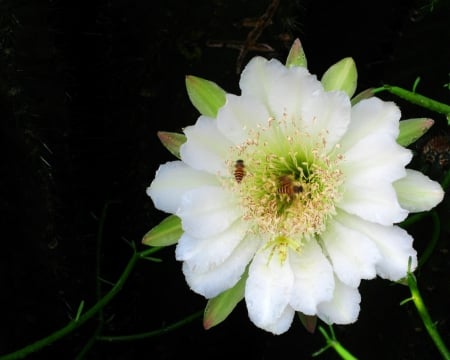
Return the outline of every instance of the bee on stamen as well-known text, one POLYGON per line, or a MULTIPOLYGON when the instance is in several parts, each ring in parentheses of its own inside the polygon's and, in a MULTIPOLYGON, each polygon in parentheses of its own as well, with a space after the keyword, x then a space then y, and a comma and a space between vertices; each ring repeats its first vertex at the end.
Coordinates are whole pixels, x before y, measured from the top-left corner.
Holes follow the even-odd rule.
POLYGON ((302 192, 304 190, 303 189, 302 185, 298 182, 294 181, 295 180, 291 177, 287 175, 284 175, 279 177, 279 182, 278 193, 281 194, 285 194, 289 196, 290 197, 294 195, 294 194, 298 194, 302 192))
POLYGON ((234 174, 235 180, 239 183, 240 183, 245 175, 245 168, 244 161, 240 159, 236 161, 235 165, 234 174))

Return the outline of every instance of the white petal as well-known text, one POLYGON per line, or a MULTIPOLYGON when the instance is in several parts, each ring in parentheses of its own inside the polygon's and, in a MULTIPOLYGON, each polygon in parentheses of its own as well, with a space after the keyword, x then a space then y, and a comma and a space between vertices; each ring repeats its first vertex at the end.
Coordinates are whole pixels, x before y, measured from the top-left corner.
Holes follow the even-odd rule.
POLYGON ((237 145, 244 143, 247 139, 249 135, 249 130, 255 130, 260 125, 265 125, 270 116, 265 106, 263 106, 261 102, 249 96, 243 97, 228 94, 226 103, 219 111, 217 115, 217 125, 220 131, 232 142, 237 145))
POLYGON ((184 233, 179 240, 176 249, 176 259, 180 261, 187 261, 192 268, 200 272, 206 272, 223 263, 229 257, 236 247, 242 240, 245 236, 248 226, 244 221, 238 220, 223 232, 213 236, 202 238, 196 238, 184 233))
MULTIPOLYGON (((263 329, 274 334, 275 335, 279 335, 287 331, 290 327, 292 323, 295 313, 294 309, 290 306, 286 306, 283 312, 280 317, 273 322, 274 323, 267 324, 266 323, 264 327, 259 326, 263 329)), ((258 326, 260 325, 256 324, 254 324, 258 326)))
POLYGON ((405 176, 406 172, 404 168, 410 161, 412 157, 411 151, 402 147, 392 138, 385 134, 376 133, 367 137, 362 141, 357 143, 344 154, 344 159, 340 165, 340 169, 344 172, 346 178, 354 184, 364 184, 371 183, 375 185, 381 181, 392 182, 405 176))
POLYGON ((352 183, 350 179, 344 183, 343 197, 337 206, 349 213, 357 215, 364 219, 384 225, 391 225, 405 219, 408 215, 408 211, 402 208, 398 202, 395 190, 392 184, 380 181, 379 183, 369 183, 357 185, 352 183))
MULTIPOLYGON (((270 114, 277 120, 285 120, 287 124, 296 124, 297 129, 309 135, 302 139, 302 146, 314 145, 315 137, 319 134, 325 138, 327 150, 332 148, 345 132, 350 121, 350 112, 351 108, 349 98, 342 92, 324 92, 322 84, 317 79, 315 75, 311 75, 306 68, 300 67, 287 68, 275 59, 268 61, 262 58, 258 57, 252 60, 243 72, 241 79, 242 95, 255 97, 268 106, 270 114), (309 140, 310 144, 306 144, 309 140)), ((287 126, 286 135, 292 135, 291 127, 287 126)))
POLYGON ((245 294, 245 298, 248 311, 251 321, 261 328, 265 329, 270 327, 279 321, 288 306, 293 286, 294 276, 288 261, 280 262, 276 254, 271 258, 271 249, 260 249, 256 254, 249 268, 249 275, 246 283, 245 294))
POLYGON ((252 258, 260 243, 259 239, 248 235, 235 249, 229 257, 221 264, 214 268, 204 272, 200 272, 195 266, 191 266, 190 262, 183 262, 182 269, 186 279, 192 290, 208 298, 212 298, 235 285, 239 280, 251 258, 252 258))
POLYGON ((249 96, 257 98, 264 104, 268 104, 267 95, 271 88, 278 82, 280 75, 287 72, 287 68, 277 60, 275 59, 268 60, 257 55, 256 57, 252 58, 241 73, 240 82, 239 84, 242 91, 242 96, 249 96))
POLYGON ((295 252, 290 252, 289 260, 294 276, 294 284, 290 304, 294 309, 308 315, 315 315, 317 312, 317 304, 324 301, 331 300, 334 288, 334 279, 333 270, 329 262, 324 255, 319 245, 314 240, 311 240, 301 249, 300 255, 295 252))
MULTIPOLYGON (((306 68, 300 67, 293 67, 279 74, 277 79, 267 91, 268 103, 273 112, 273 116, 279 120, 286 118, 295 122, 300 125, 302 120, 301 117, 304 111, 308 114, 308 110, 312 111, 316 110, 315 103, 312 98, 324 99, 324 88, 314 75, 309 74, 306 68)), ((305 120, 309 122, 310 118, 305 120)))
POLYGON ((216 120, 205 116, 200 116, 195 125, 186 127, 184 130, 187 140, 180 148, 181 159, 190 166, 196 169, 206 171, 215 174, 219 174, 223 176, 229 172, 225 162, 230 146, 233 144, 218 130, 216 120))
POLYGON ((364 138, 377 132, 380 132, 390 136, 391 138, 396 139, 399 132, 399 122, 401 115, 399 108, 393 102, 386 102, 374 97, 363 100, 356 104, 352 109, 351 121, 347 132, 340 143, 342 151, 346 151, 360 141, 364 141, 364 138))
POLYGON ((186 192, 181 199, 181 203, 176 215, 180 217, 182 221, 182 226, 183 230, 192 236, 202 238, 221 233, 231 225, 235 220, 241 216, 241 212, 238 206, 236 198, 230 193, 221 187, 215 186, 206 186, 186 192))
POLYGON ((357 288, 348 286, 341 282, 336 277, 335 282, 335 287, 332 300, 321 303, 318 306, 318 317, 328 324, 349 324, 355 322, 359 316, 361 296, 357 288))
POLYGON ((178 210, 183 194, 192 189, 208 185, 219 185, 218 177, 205 172, 193 169, 180 161, 173 161, 160 166, 153 181, 146 191, 153 201, 156 208, 169 213, 174 213, 178 210))
POLYGON ((432 180, 418 171, 410 169, 407 169, 407 175, 393 184, 397 194, 401 206, 411 212, 429 211, 443 200, 444 192, 441 186, 438 182, 432 180))
MULTIPOLYGON (((314 146, 317 141, 323 142, 321 139, 325 139, 326 150, 330 150, 341 138, 346 131, 350 121, 351 106, 349 98, 345 93, 337 91, 331 92, 325 92, 320 82, 315 76, 311 75, 302 68, 291 68, 289 73, 284 74, 271 90, 269 94, 269 103, 276 119, 287 119, 287 124, 294 123, 302 133, 308 135, 302 137, 302 142, 304 146, 306 142, 310 146, 314 146)), ((286 136, 294 134, 294 129, 288 128, 286 136)))
POLYGON ((375 265, 380 260, 381 256, 376 246, 365 234, 343 225, 339 222, 339 215, 329 223, 326 230, 321 236, 327 253, 331 260, 334 271, 338 278, 347 285, 353 287, 358 287, 361 279, 373 279, 376 275, 376 270, 375 265))
POLYGON ((314 138, 324 137, 326 141, 325 148, 327 151, 331 150, 347 131, 351 118, 351 105, 349 97, 343 92, 339 91, 334 91, 330 92, 324 92, 319 96, 311 97, 309 104, 302 109, 302 121, 306 131, 314 138))
POLYGON ((404 220, 408 213, 398 202, 397 194, 391 182, 405 176, 406 172, 404 167, 410 160, 412 155, 410 151, 398 145, 395 140, 386 134, 375 133, 364 138, 364 141, 359 142, 345 153, 341 168, 345 176, 345 181, 343 187, 343 198, 338 206, 346 211, 357 215, 367 220, 387 225, 404 220))
POLYGON ((416 252, 412 246, 413 238, 404 230, 397 226, 384 226, 366 221, 356 216, 340 212, 339 217, 339 221, 347 225, 347 227, 352 228, 364 234, 375 243, 381 256, 376 265, 377 274, 384 278, 396 281, 406 276, 408 268, 408 260, 411 256, 412 261, 411 268, 411 272, 417 267, 417 259, 416 252))

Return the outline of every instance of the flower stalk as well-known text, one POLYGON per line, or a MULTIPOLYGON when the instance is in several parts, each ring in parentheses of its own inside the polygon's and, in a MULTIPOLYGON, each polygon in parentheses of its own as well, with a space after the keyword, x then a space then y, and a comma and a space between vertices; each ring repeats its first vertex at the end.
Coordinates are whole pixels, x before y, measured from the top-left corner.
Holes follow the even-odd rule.
POLYGON ((330 334, 327 333, 325 329, 321 326, 319 326, 319 330, 326 339, 326 346, 313 354, 311 355, 314 357, 320 355, 329 348, 333 348, 340 357, 345 360, 357 360, 357 358, 350 353, 336 338, 333 327, 329 325, 330 334))
POLYGON ((412 297, 403 301, 401 304, 403 304, 411 300, 412 300, 424 324, 427 331, 439 352, 444 360, 450 360, 450 353, 445 344, 436 326, 436 323, 432 321, 431 317, 419 291, 416 279, 414 275, 411 271, 408 271, 407 277, 407 281, 412 297))
POLYGON ((377 93, 383 91, 387 91, 392 94, 404 99, 412 103, 420 106, 435 112, 445 115, 448 121, 448 124, 450 124, 450 105, 440 102, 425 96, 412 91, 407 90, 397 86, 385 85, 376 89, 373 89, 373 93, 377 93))
POLYGON ((112 288, 90 308, 85 313, 81 314, 77 313, 77 318, 69 322, 67 325, 47 336, 18 350, 8 354, 0 355, 0 360, 10 360, 23 359, 28 356, 61 339, 81 326, 98 313, 120 292, 135 266, 138 261, 162 249, 158 247, 152 247, 139 252, 134 252, 128 262, 119 278, 112 288))

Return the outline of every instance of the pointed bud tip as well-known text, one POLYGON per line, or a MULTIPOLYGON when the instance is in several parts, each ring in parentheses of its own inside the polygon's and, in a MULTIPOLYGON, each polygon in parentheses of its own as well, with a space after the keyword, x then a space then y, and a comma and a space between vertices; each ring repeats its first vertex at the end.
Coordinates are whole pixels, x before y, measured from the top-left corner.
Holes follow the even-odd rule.
POLYGON ((330 67, 324 74, 321 80, 322 85, 326 91, 340 90, 346 92, 351 99, 356 89, 357 85, 357 70, 356 65, 352 57, 347 57, 342 59, 330 67))
POLYGON ((427 132, 434 124, 434 120, 429 118, 416 118, 412 119, 408 119, 400 121, 399 126, 399 134, 397 138, 397 143, 403 146, 408 146, 415 142, 427 132))
POLYGON ((215 83, 211 81, 191 75, 185 75, 185 82, 189 99, 196 109, 203 115, 215 118, 219 108, 223 106, 226 100, 226 94, 224 90, 215 83))
POLYGON ((302 67, 307 67, 307 61, 306 56, 300 41, 297 37, 293 43, 289 52, 286 62, 286 67, 295 67, 293 66, 302 67))
POLYGON ((175 133, 173 132, 159 131, 158 130, 157 135, 162 144, 176 157, 180 159, 181 155, 180 154, 180 148, 182 144, 186 141, 186 138, 184 134, 175 133))
POLYGON ((205 317, 204 316, 203 323, 203 328, 206 330, 208 330, 214 326, 214 322, 212 321, 213 320, 205 317))

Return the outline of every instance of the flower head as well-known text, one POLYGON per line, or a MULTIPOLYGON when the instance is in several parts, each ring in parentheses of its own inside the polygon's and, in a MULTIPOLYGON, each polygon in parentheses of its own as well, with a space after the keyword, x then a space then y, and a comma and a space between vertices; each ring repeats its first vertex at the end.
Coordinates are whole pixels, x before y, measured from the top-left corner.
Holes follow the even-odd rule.
MULTIPOLYGON (((398 144, 400 112, 396 104, 373 97, 363 100, 352 106, 350 98, 354 90, 328 89, 303 66, 285 66, 278 61, 255 57, 247 65, 240 79, 241 95, 226 94, 225 101, 214 117, 201 115, 195 124, 184 129, 186 140, 180 147, 180 160, 162 164, 147 192, 157 208, 180 218, 183 232, 176 247, 176 258, 183 263, 183 273, 192 290, 211 300, 244 280, 243 290, 250 319, 256 326, 276 334, 284 333, 290 327, 295 312, 318 317, 327 323, 349 324, 358 318, 360 298, 358 287, 362 279, 371 279, 377 276, 395 281, 405 277, 410 257, 413 270, 417 263, 412 236, 395 224, 405 219, 411 211, 428 211, 442 200, 443 192, 439 184, 417 171, 405 169, 412 157, 411 151, 398 144)), ((327 84, 334 84, 327 76, 327 84)))

